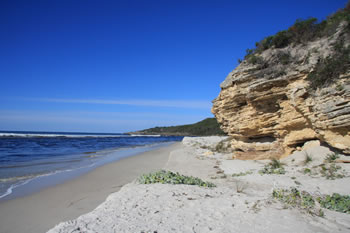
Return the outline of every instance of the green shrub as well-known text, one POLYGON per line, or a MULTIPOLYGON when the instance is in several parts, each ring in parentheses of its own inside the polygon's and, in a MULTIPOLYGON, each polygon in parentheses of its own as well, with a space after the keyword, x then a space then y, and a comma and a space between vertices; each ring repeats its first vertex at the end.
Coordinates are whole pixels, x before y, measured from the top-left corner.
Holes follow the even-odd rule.
POLYGON ((216 148, 212 151, 222 153, 226 153, 230 152, 231 147, 230 142, 232 139, 232 137, 229 137, 225 139, 220 141, 215 147, 216 148))
POLYGON ((322 165, 320 170, 321 176, 326 177, 326 179, 330 179, 332 180, 336 179, 343 178, 346 176, 338 171, 341 170, 341 167, 333 163, 329 165, 322 165))
POLYGON ((269 36, 260 41, 255 43, 256 47, 253 49, 247 49, 245 60, 250 55, 263 52, 263 51, 273 47, 278 48, 283 48, 289 45, 294 44, 306 43, 314 40, 321 37, 333 35, 335 33, 341 22, 345 21, 348 22, 347 31, 350 32, 350 1, 344 9, 339 10, 334 14, 328 17, 327 19, 320 22, 315 18, 310 18, 303 20, 298 18, 295 22, 288 30, 284 30, 277 33, 275 35, 269 36))
POLYGON ((288 190, 284 189, 276 190, 275 188, 272 193, 273 198, 274 198, 280 201, 289 206, 296 207, 306 210, 308 213, 313 214, 319 215, 319 210, 318 212, 315 208, 315 200, 312 195, 305 191, 300 191, 296 188, 292 188, 288 190))
POLYGON ((322 198, 318 198, 318 202, 320 203, 321 207, 326 208, 332 210, 334 210, 338 212, 350 214, 350 195, 341 195, 337 193, 333 193, 330 197, 330 195, 328 195, 322 198))
POLYGON ((263 169, 259 171, 259 174, 285 174, 286 172, 284 168, 283 167, 282 163, 280 161, 276 159, 272 159, 270 163, 266 165, 265 165, 263 169))
POLYGON ((265 38, 261 41, 256 43, 257 50, 259 51, 263 51, 267 49, 272 47, 273 43, 272 44, 273 40, 273 36, 269 36, 265 38))
POLYGON ((247 58, 247 62, 254 65, 259 64, 263 64, 264 62, 263 58, 259 56, 253 55, 249 55, 247 58))
POLYGON ((273 37, 272 42, 272 43, 275 47, 276 48, 283 48, 287 46, 291 43, 293 34, 288 31, 284 30, 279 32, 273 37))
POLYGON ((189 176, 180 175, 179 173, 174 173, 170 171, 161 170, 156 172, 147 174, 142 176, 138 178, 139 183, 144 184, 160 183, 165 184, 180 184, 193 185, 197 185, 203 187, 215 187, 215 185, 214 184, 209 182, 205 182, 200 179, 195 177, 189 176))
POLYGON ((350 195, 341 195, 337 193, 333 193, 332 195, 321 195, 317 197, 312 195, 305 191, 300 191, 296 188, 292 188, 288 190, 284 189, 273 189, 272 197, 276 199, 287 205, 307 210, 307 212, 311 214, 315 214, 321 217, 325 216, 324 215, 324 211, 315 209, 317 201, 322 208, 327 208, 325 209, 333 210, 338 212, 350 214, 350 195))
POLYGON ((304 168, 303 173, 306 174, 310 174, 311 173, 311 169, 307 168, 304 168))
POLYGON ((335 82, 335 80, 339 78, 341 74, 344 74, 349 69, 350 65, 350 46, 346 47, 342 44, 335 44, 334 47, 335 53, 331 55, 326 58, 319 60, 315 67, 313 71, 309 73, 307 78, 310 82, 310 88, 313 90, 323 87, 335 82))
POLYGON ((277 54, 278 61, 284 65, 286 65, 290 63, 291 61, 291 57, 290 53, 285 52, 281 52, 277 54))

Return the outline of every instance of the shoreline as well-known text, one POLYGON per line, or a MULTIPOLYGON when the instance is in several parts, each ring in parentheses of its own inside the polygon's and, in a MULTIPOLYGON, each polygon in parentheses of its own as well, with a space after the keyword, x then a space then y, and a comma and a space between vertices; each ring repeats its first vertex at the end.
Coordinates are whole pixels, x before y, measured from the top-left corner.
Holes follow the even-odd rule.
POLYGON ((91 164, 80 167, 74 168, 69 168, 66 170, 58 171, 54 171, 50 173, 36 176, 25 181, 21 184, 15 184, 7 189, 7 193, 0 198, 0 203, 6 201, 14 199, 31 195, 40 191, 69 181, 75 179, 109 163, 113 163, 125 158, 134 156, 149 151, 156 150, 163 147, 167 147, 175 142, 161 142, 163 143, 145 144, 147 145, 128 147, 124 147, 113 149, 102 150, 94 153, 98 153, 104 157, 96 161, 91 164))
POLYGON ((87 232, 230 232, 271 233, 286 232, 290 233, 299 232, 311 233, 316 232, 347 232, 350 228, 350 215, 327 209, 316 205, 310 205, 308 210, 301 206, 289 205, 274 198, 273 191, 289 189, 310 193, 315 198, 321 195, 336 193, 343 195, 349 195, 350 167, 346 164, 342 164, 329 162, 325 165, 325 159, 331 151, 327 148, 314 144, 313 146, 307 145, 281 161, 285 172, 279 174, 273 173, 260 173, 272 162, 268 160, 242 160, 232 159, 232 153, 222 153, 215 150, 216 146, 225 138, 215 137, 185 138, 179 147, 170 152, 169 159, 163 169, 184 175, 198 177, 205 181, 213 182, 217 187, 207 188, 193 185, 173 184, 141 184, 137 182, 130 183, 122 187, 120 191, 113 193, 101 204, 94 210, 71 221, 62 222, 47 232, 50 233, 87 232), (328 179, 321 174, 323 166, 339 166, 344 177, 333 179, 328 179), (305 152, 312 156, 312 160, 305 164, 305 152), (305 173, 306 168, 312 170, 312 174, 305 173))
POLYGON ((124 185, 131 182, 141 174, 157 170, 163 168, 168 161, 170 152, 181 146, 181 142, 176 142, 170 145, 153 150, 126 157, 111 163, 106 164, 78 177, 45 189, 30 195, 0 202, 0 232, 6 233, 17 232, 15 233, 26 232, 45 232, 59 223, 63 221, 68 221, 93 210, 107 198, 110 194, 118 191, 124 185))

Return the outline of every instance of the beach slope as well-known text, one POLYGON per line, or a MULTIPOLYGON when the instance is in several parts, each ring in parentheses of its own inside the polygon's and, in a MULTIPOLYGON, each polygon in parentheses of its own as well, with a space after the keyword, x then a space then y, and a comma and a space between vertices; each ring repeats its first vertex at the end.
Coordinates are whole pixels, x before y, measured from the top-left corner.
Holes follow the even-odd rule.
POLYGON ((207 181, 215 182, 216 188, 208 188, 186 185, 152 184, 144 185, 135 181, 125 186, 119 191, 110 195, 107 200, 91 212, 71 221, 60 223, 48 233, 79 232, 250 232, 254 233, 261 232, 349 232, 350 226, 350 215, 322 208, 316 205, 314 209, 289 205, 280 201, 273 197, 273 190, 287 189, 292 188, 305 191, 315 195, 338 193, 347 196, 350 192, 349 164, 339 164, 344 177, 332 179, 328 179, 320 174, 316 174, 318 165, 324 163, 324 159, 331 151, 327 148, 317 145, 306 148, 303 152, 297 152, 283 161, 284 174, 265 174, 261 172, 271 161, 237 160, 232 160, 232 154, 219 153, 215 151, 219 142, 226 138, 220 137, 208 137, 206 138, 184 138, 182 147, 172 151, 165 169, 178 172, 182 174, 195 176, 207 181), (312 160, 305 164, 305 153, 312 156, 312 160), (303 172, 306 167, 313 171, 311 175, 303 172))

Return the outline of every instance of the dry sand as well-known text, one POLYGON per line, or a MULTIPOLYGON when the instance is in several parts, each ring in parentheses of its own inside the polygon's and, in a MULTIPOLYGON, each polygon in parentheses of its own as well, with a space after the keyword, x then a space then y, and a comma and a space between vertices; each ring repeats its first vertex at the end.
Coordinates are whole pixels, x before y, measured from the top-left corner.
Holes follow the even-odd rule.
POLYGON ((135 181, 126 185, 119 191, 110 195, 105 202, 89 213, 85 214, 74 220, 61 223, 49 231, 50 233, 65 232, 218 232, 276 232, 350 232, 350 215, 324 209, 325 216, 321 217, 310 214, 303 210, 287 206, 273 199, 271 194, 273 189, 295 187, 316 194, 330 194, 334 192, 350 195, 350 164, 340 164, 346 177, 334 180, 328 180, 318 174, 306 175, 301 171, 305 168, 316 170, 313 166, 323 163, 325 156, 330 152, 327 148, 316 145, 309 147, 303 152, 298 152, 283 160, 287 173, 283 175, 261 175, 257 172, 269 161, 251 161, 229 160, 231 155, 212 152, 212 148, 223 138, 210 137, 206 138, 185 138, 182 145, 171 152, 169 160, 165 167, 168 170, 177 171, 183 174, 196 176, 215 183, 218 187, 212 188, 205 188, 194 186, 161 184, 141 185, 135 181), (305 153, 310 154, 313 158, 312 162, 304 166, 305 153), (231 176, 241 172, 250 172, 243 176, 231 176))
POLYGON ((180 147, 182 143, 176 143, 169 146, 130 157, 121 160, 98 168, 87 174, 62 184, 41 191, 32 195, 4 202, 0 202, 0 233, 38 233, 45 232, 60 222, 76 218, 80 215, 93 210, 106 199, 108 195, 119 190, 124 185, 132 181, 141 174, 160 169, 167 163, 170 152, 180 147))

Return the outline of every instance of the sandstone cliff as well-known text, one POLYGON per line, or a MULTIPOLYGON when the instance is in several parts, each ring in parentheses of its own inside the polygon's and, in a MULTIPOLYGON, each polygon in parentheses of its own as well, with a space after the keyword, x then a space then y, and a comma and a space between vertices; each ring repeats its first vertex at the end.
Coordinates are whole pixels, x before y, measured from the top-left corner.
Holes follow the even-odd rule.
MULTIPOLYGON (((281 38, 268 37, 258 44, 256 49, 249 51, 243 62, 231 72, 221 84, 221 91, 219 95, 213 102, 212 111, 223 129, 232 139, 231 144, 235 157, 246 159, 260 159, 286 156, 306 142, 312 140, 318 140, 345 153, 350 154, 350 45, 350 21, 343 20, 344 16, 350 18, 350 10, 341 11, 342 16, 337 18, 338 22, 332 25, 333 31, 329 32, 330 22, 323 22, 319 24, 310 21, 309 26, 318 27, 316 36, 316 29, 311 39, 297 40, 291 36, 287 38, 287 43, 279 43, 281 38), (322 30, 328 30, 327 33, 318 33, 322 30)), ((286 31, 281 32, 279 36, 290 35, 296 27, 292 27, 286 31)))

